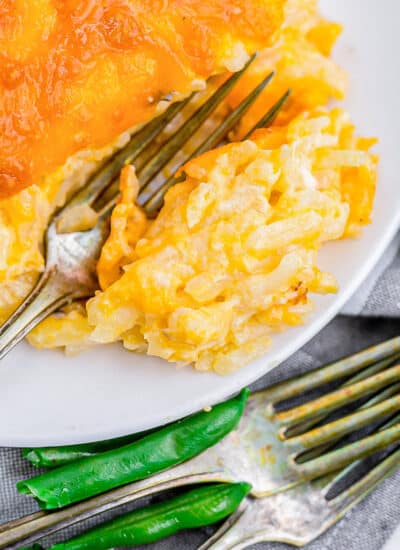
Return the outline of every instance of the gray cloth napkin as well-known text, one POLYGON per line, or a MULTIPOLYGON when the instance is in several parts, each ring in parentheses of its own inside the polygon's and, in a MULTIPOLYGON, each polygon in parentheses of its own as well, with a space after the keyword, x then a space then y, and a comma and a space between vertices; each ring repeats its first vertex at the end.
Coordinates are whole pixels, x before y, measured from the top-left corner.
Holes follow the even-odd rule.
MULTIPOLYGON (((398 236, 379 263, 374 272, 343 310, 344 315, 338 317, 301 350, 282 365, 255 383, 251 389, 259 389, 288 376, 300 373, 396 335, 400 334, 400 255, 399 250, 400 236, 398 236)), ((400 469, 393 477, 387 480, 373 493, 356 507, 341 521, 327 533, 308 546, 308 550, 381 550, 385 542, 400 521, 400 469)), ((15 486, 16 481, 33 475, 38 472, 21 458, 20 450, 0 448, 0 523, 32 512, 37 509, 35 503, 28 497, 16 494, 15 486)), ((212 532, 214 528, 207 528, 202 530, 188 531, 155 544, 145 546, 149 550, 189 550, 197 548, 212 532)), ((82 527, 75 526, 62 534, 46 540, 46 544, 77 534, 82 527)), ((289 545, 265 543, 256 547, 265 550, 289 550, 289 545)), ((85 528, 96 523, 96 519, 84 525, 85 528)), ((153 500, 161 498, 157 495, 153 500)))
POLYGON ((348 315, 357 315, 373 317, 387 317, 396 318, 400 316, 400 231, 396 236, 371 273, 363 283, 355 294, 347 303, 343 309, 341 314, 348 315))

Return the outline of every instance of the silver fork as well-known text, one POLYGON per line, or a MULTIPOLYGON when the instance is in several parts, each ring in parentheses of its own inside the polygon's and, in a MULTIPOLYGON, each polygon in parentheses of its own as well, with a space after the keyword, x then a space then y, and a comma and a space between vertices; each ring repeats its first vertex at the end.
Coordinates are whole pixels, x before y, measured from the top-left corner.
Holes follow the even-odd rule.
MULTIPOLYGON (((125 164, 134 162, 143 154, 166 127, 193 99, 193 94, 184 101, 171 105, 165 112, 134 135, 126 147, 114 155, 95 175, 88 184, 71 199, 52 219, 45 234, 46 263, 44 271, 33 289, 19 307, 0 328, 0 359, 4 357, 28 332, 47 316, 74 300, 91 296, 97 288, 96 263, 108 232, 110 214, 118 198, 118 174, 125 164), (92 229, 65 233, 59 231, 59 221, 82 204, 93 208, 98 214, 97 223, 92 229)), ((149 216, 154 216, 162 204, 165 193, 173 185, 184 179, 184 175, 179 177, 170 176, 155 189, 149 191, 149 185, 190 139, 221 103, 251 64, 256 56, 252 56, 243 69, 233 75, 213 93, 177 131, 159 147, 138 171, 140 190, 138 201, 149 216)), ((220 143, 253 103, 274 76, 272 72, 231 112, 181 164, 220 143)), ((288 98, 290 91, 284 94, 251 131, 262 126, 269 126, 288 98)))
POLYGON ((362 464, 358 462, 336 475, 327 475, 315 481, 306 482, 294 488, 263 499, 246 499, 239 508, 221 527, 213 536, 200 546, 198 550, 238 550, 262 542, 282 542, 298 547, 305 546, 317 538, 335 524, 351 509, 372 492, 375 488, 400 467, 400 448, 378 461, 376 465, 365 472, 359 480, 348 484, 348 486, 330 499, 330 494, 345 476, 349 477, 362 464))
MULTIPOLYGON (((250 397, 238 428, 213 447, 187 462, 138 482, 133 483, 67 508, 50 514, 43 512, 0 526, 0 548, 10 548, 22 539, 32 542, 43 536, 98 514, 159 491, 192 483, 246 481, 252 484, 252 498, 261 499, 258 504, 251 499, 247 503, 259 514, 260 527, 270 502, 283 503, 287 497, 279 495, 287 491, 306 508, 316 501, 322 511, 327 485, 321 487, 308 484, 309 480, 331 475, 365 457, 400 441, 400 366, 394 363, 400 358, 400 336, 389 341, 303 375, 293 378, 254 394, 250 397), (290 398, 306 397, 310 392, 336 381, 343 381, 342 386, 304 404, 279 410, 277 404, 290 398), (381 430, 373 424, 373 431, 352 442, 342 439, 350 434, 358 434, 359 429, 391 417, 391 422, 381 430), (304 487, 316 488, 317 494, 309 498, 308 492, 303 500, 304 487)), ((391 471, 393 464, 389 461, 389 466, 382 467, 371 476, 380 480, 384 473, 391 471)), ((242 535, 247 522, 244 515, 233 532, 242 535)), ((335 518, 346 509, 343 499, 333 511, 335 518)), ((367 480, 362 487, 362 495, 374 485, 367 480)), ((333 522, 333 515, 327 515, 327 522, 333 522)))

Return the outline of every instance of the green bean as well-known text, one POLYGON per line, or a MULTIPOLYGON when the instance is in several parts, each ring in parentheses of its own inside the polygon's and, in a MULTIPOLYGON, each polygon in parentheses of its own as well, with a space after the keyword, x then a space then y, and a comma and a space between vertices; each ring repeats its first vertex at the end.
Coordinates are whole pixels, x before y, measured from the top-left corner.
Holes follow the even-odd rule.
POLYGON ((31 448, 23 449, 22 456, 30 462, 36 467, 43 467, 52 468, 74 462, 82 458, 96 455, 102 452, 120 447, 137 440, 143 437, 146 434, 142 432, 114 439, 86 444, 81 444, 68 446, 31 448))
POLYGON ((105 550, 116 547, 130 547, 154 542, 178 532, 184 529, 201 527, 215 523, 230 515, 238 506, 251 489, 251 485, 244 483, 236 483, 232 484, 219 484, 198 488, 167 501, 136 510, 94 528, 63 543, 56 544, 49 550, 105 550))
POLYGON ((237 397, 213 407, 209 412, 203 411, 160 429, 131 444, 65 465, 30 479, 18 482, 17 486, 18 492, 34 496, 42 509, 49 510, 66 506, 125 484, 145 478, 189 459, 215 444, 236 427, 243 413, 249 390, 245 389, 237 397))

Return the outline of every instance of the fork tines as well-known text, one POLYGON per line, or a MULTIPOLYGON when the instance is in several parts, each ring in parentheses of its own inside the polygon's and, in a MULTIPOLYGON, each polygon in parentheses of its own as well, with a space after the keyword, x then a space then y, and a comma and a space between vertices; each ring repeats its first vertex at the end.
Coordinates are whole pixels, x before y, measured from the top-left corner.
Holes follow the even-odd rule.
MULTIPOLYGON (((175 177, 174 173, 185 163, 192 158, 218 145, 228 134, 259 96, 274 76, 273 72, 266 76, 242 101, 239 105, 216 126, 194 150, 172 167, 172 175, 167 178, 158 186, 147 193, 149 185, 186 145, 203 124, 221 104, 232 89, 240 80, 257 56, 253 55, 242 69, 228 78, 223 84, 218 87, 174 133, 163 140, 155 153, 151 155, 139 169, 137 173, 140 185, 138 201, 149 215, 153 216, 162 205, 166 191, 175 184, 182 180, 185 176, 175 177)), ((165 112, 134 135, 126 147, 117 153, 96 173, 87 186, 74 197, 66 207, 87 203, 93 206, 97 200, 117 177, 122 167, 137 160, 157 138, 161 138, 166 127, 180 115, 189 104, 197 101, 197 94, 193 93, 190 97, 181 102, 171 105, 165 112)), ((246 135, 245 140, 257 128, 270 126, 289 98, 291 91, 287 90, 246 135)), ((117 196, 117 185, 106 203, 102 203, 102 211, 109 212, 116 202, 117 196)))
POLYGON ((292 465, 303 479, 313 479, 342 468, 353 462, 400 441, 400 364, 395 363, 400 357, 400 337, 389 341, 317 370, 268 388, 264 393, 265 397, 272 402, 269 408, 269 413, 278 425, 280 436, 291 454, 292 465), (348 377, 340 388, 296 406, 280 410, 276 407, 279 402, 307 394, 314 388, 348 377), (373 433, 363 433, 361 437, 354 439, 358 431, 373 427, 373 433), (390 420, 378 430, 375 423, 390 420), (341 439, 352 436, 353 440, 341 439))

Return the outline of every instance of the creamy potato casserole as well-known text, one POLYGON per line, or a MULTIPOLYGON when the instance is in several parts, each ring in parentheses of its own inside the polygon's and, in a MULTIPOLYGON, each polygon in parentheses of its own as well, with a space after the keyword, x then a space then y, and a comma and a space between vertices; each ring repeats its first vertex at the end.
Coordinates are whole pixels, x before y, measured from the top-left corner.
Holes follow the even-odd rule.
POLYGON ((100 2, 43 0, 27 2, 7 0, 0 7, 0 323, 4 321, 28 293, 44 266, 42 237, 53 211, 90 177, 106 158, 129 141, 131 134, 173 102, 205 87, 207 79, 240 70, 253 52, 260 54, 225 102, 223 112, 228 113, 273 69, 277 74, 231 135, 231 143, 195 158, 183 167, 185 180, 169 190, 158 216, 150 221, 136 203, 138 187, 134 166, 126 165, 120 175, 120 199, 112 214, 110 233, 98 262, 99 291, 86 303, 75 303, 45 320, 30 333, 28 341, 38 348, 62 348, 71 354, 94 345, 121 342, 127 350, 158 356, 176 364, 192 364, 197 370, 212 370, 225 375, 266 351, 273 333, 304 322, 312 307, 312 293, 336 292, 335 275, 318 270, 318 251, 328 241, 359 236, 362 226, 370 222, 375 190, 377 158, 369 151, 375 140, 358 136, 348 113, 330 102, 345 98, 348 77, 329 55, 342 28, 319 15, 317 0, 148 0, 104 0, 100 2), (289 87, 293 93, 271 128, 258 130, 244 141, 240 139, 289 87))

